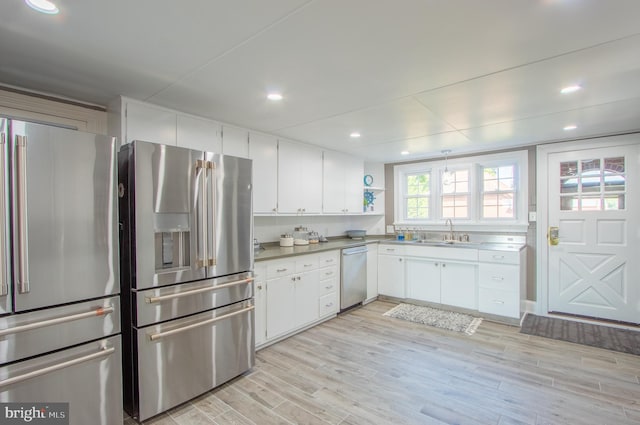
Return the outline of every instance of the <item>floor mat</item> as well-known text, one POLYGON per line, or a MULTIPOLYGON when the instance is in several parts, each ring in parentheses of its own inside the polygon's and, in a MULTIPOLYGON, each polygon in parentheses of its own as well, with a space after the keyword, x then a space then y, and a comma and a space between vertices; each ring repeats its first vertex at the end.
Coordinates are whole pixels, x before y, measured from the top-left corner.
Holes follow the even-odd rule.
POLYGON ((423 324, 435 327, 464 333, 468 335, 472 335, 483 320, 466 314, 442 310, 429 307, 402 303, 388 311, 383 315, 400 319, 423 324))
POLYGON ((640 355, 640 331, 631 330, 555 318, 546 317, 527 314, 523 321, 520 332, 526 334, 539 336, 617 351, 631 354, 640 355))

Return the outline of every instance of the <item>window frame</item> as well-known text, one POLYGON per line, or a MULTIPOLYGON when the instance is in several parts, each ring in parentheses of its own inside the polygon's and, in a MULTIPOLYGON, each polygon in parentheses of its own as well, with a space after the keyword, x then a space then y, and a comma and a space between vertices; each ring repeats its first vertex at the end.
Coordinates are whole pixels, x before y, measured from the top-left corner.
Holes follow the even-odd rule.
POLYGON ((528 226, 528 164, 529 153, 526 149, 504 153, 477 155, 454 159, 425 161, 394 165, 394 225, 420 226, 426 229, 440 230, 447 219, 443 217, 442 205, 443 197, 442 174, 446 166, 449 171, 457 171, 463 169, 468 169, 469 175, 469 218, 453 218, 454 226, 461 226, 467 230, 490 231, 504 230, 521 232, 526 230, 528 226), (482 217, 483 169, 489 167, 496 167, 514 164, 514 207, 516 212, 514 218, 486 218, 482 217), (427 172, 431 173, 430 184, 430 198, 429 209, 430 215, 428 219, 407 219, 403 203, 405 192, 402 186, 406 180, 406 175, 427 172))

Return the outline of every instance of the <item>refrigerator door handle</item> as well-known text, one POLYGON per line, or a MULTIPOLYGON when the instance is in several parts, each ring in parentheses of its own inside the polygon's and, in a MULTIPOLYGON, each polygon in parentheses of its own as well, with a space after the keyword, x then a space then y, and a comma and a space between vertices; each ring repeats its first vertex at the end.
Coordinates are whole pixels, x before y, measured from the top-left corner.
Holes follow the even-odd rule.
POLYGON ((227 314, 188 325, 182 327, 169 330, 164 332, 160 332, 153 334, 149 334, 149 339, 152 341, 159 339, 179 333, 191 330, 196 328, 210 324, 241 314, 251 311, 255 309, 253 305, 237 311, 227 314))
POLYGON ((44 368, 13 377, 0 381, 0 388, 27 380, 54 372, 58 370, 70 367, 75 365, 93 360, 98 358, 105 357, 114 353, 116 349, 113 347, 103 347, 100 351, 84 356, 52 365, 44 368))
POLYGON ((114 312, 114 306, 107 306, 86 312, 69 315, 52 319, 44 320, 24 325, 21 325, 0 330, 0 338, 8 335, 40 328, 87 318, 106 315, 114 312))
POLYGON ((27 182, 26 173, 27 161, 26 156, 27 140, 26 136, 17 135, 16 138, 16 189, 15 200, 16 208, 15 227, 17 240, 18 271, 17 281, 18 289, 18 293, 23 294, 30 292, 28 270, 28 258, 27 199, 26 195, 27 191, 27 182))
POLYGON ((6 204, 6 186, 5 171, 7 166, 6 157, 6 133, 2 132, 0 135, 0 164, 2 164, 2 173, 0 173, 0 296, 6 296, 8 293, 7 270, 7 242, 6 225, 7 221, 6 204))
MULTIPOLYGON (((206 287, 177 293, 152 297, 146 297, 145 299, 146 303, 158 303, 164 301, 198 294, 208 292, 214 291, 231 287, 236 286, 242 284, 249 284, 255 279, 251 278, 245 279, 219 285, 206 287)), ((0 335, 1 337, 1 330, 0 335)))
POLYGON ((210 174, 209 187, 209 191, 207 195, 211 197, 211 209, 210 213, 211 217, 211 246, 208 246, 208 252, 209 256, 207 260, 207 266, 212 267, 216 265, 216 251, 215 247, 216 241, 216 174, 215 162, 211 161, 207 161, 207 170, 210 174))
POLYGON ((200 208, 200 220, 198 220, 197 213, 195 222, 197 223, 196 235, 197 239, 197 267, 202 268, 206 266, 208 256, 207 249, 207 236, 206 195, 206 162, 200 159, 195 162, 196 179, 199 179, 199 184, 197 189, 199 198, 200 208))

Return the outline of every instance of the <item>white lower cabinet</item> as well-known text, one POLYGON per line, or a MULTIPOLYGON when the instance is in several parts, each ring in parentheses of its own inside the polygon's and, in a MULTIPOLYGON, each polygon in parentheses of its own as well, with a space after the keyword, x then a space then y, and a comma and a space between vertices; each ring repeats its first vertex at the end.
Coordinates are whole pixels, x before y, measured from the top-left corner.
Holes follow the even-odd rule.
POLYGON ((255 342, 256 346, 260 346, 265 342, 267 334, 266 324, 267 320, 266 315, 266 267, 262 265, 256 265, 254 268, 254 274, 255 320, 255 342))
POLYGON ((521 309, 521 299, 525 297, 526 265, 525 251, 515 252, 502 252, 479 250, 479 257, 478 288, 479 293, 478 308, 480 312, 515 318, 519 318, 521 309))
POLYGON ((477 309, 476 280, 476 264, 459 263, 438 259, 406 258, 407 298, 424 301, 471 309, 477 309))
POLYGON ((259 262, 254 268, 256 276, 256 346, 259 347, 279 338, 289 335, 322 319, 326 319, 337 313, 339 305, 339 250, 334 250, 323 253, 303 255, 282 259, 259 262), (263 281, 264 293, 259 292, 263 281), (263 297, 264 301, 262 305, 259 297, 263 297))
POLYGON ((405 278, 404 247, 397 245, 390 245, 380 244, 378 250, 378 294, 398 298, 406 298, 405 283, 405 278))
POLYGON ((340 258, 338 250, 334 250, 319 255, 319 284, 318 289, 319 317, 324 317, 338 313, 339 308, 340 282, 339 260, 340 258))
POLYGON ((437 303, 441 303, 440 264, 438 261, 427 259, 413 258, 409 258, 406 262, 407 298, 437 303))

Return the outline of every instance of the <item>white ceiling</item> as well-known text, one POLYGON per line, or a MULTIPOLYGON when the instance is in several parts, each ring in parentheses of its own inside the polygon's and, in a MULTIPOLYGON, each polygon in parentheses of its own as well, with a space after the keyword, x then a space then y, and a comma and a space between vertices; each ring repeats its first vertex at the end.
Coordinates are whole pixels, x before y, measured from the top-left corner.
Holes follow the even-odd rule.
POLYGON ((0 83, 105 105, 119 94, 221 121, 358 155, 371 161, 390 162, 441 156, 441 149, 452 149, 451 155, 554 141, 640 130, 640 0, 229 0, 56 0, 61 12, 58 16, 41 15, 26 7, 23 0, 0 1, 0 83), (585 89, 565 96, 558 93, 562 87, 578 83, 585 89), (264 97, 271 90, 280 90, 285 98, 276 104, 264 97), (579 127, 569 133, 562 128, 571 123, 579 127), (352 131, 361 132, 361 139, 349 139, 352 131))

